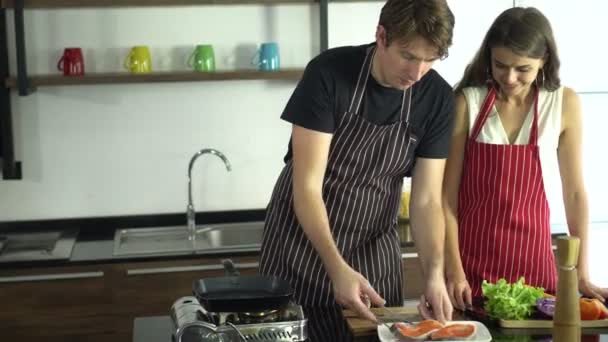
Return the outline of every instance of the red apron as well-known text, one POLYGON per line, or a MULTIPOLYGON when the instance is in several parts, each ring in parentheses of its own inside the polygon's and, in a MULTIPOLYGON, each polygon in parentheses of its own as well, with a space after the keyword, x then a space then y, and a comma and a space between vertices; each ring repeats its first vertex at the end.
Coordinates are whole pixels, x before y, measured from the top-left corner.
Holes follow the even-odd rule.
POLYGON ((528 145, 504 145, 481 143, 476 141, 494 104, 496 96, 495 88, 490 88, 482 105, 471 134, 466 144, 463 171, 458 200, 459 234, 460 251, 465 273, 473 292, 473 296, 482 296, 481 285, 484 279, 492 283, 503 277, 509 282, 516 282, 521 276, 525 277, 526 284, 543 287, 548 292, 555 292, 557 276, 551 242, 549 207, 544 188, 538 143, 538 90, 536 91, 534 105, 534 116, 528 145))

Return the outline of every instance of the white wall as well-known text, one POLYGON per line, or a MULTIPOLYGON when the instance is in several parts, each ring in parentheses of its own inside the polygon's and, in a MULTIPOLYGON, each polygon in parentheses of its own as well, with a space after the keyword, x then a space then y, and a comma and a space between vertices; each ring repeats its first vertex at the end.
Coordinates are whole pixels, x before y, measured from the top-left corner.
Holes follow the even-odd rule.
MULTIPOLYGON (((185 211, 186 202, 186 177, 187 163, 194 152, 203 147, 217 148, 226 154, 234 168, 229 174, 217 158, 209 156, 200 157, 193 174, 195 207, 200 211, 265 207, 276 176, 280 170, 289 134, 289 126, 277 118, 294 87, 295 81, 230 81, 156 84, 42 87, 33 95, 26 97, 13 96, 16 155, 23 164, 24 180, 0 182, 0 220, 164 213, 185 211)), ((214 44, 218 70, 250 67, 251 57, 259 43, 272 40, 279 42, 283 67, 302 67, 318 50, 318 34, 313 35, 317 10, 302 4, 276 7, 252 6, 219 6, 68 10, 31 10, 26 12, 28 67, 31 73, 55 73, 55 66, 64 46, 81 46, 84 50, 86 71, 120 71, 123 59, 131 46, 145 44, 151 47, 154 70, 186 70, 185 62, 196 43, 214 44)))
MULTIPOLYGON (((24 180, 0 182, 0 221, 11 220, 182 212, 186 201, 186 169, 189 158, 198 148, 213 147, 224 152, 233 164, 233 172, 227 173, 217 158, 207 156, 198 160, 193 177, 195 205, 198 211, 256 208, 265 208, 281 165, 291 128, 278 118, 296 82, 224 81, 186 83, 45 87, 26 97, 12 96, 16 153, 23 164, 24 180)), ((319 51, 318 8, 314 5, 284 5, 280 6, 213 6, 105 9, 28 10, 26 14, 27 54, 28 68, 31 73, 56 73, 55 66, 64 46, 79 46, 84 48, 86 71, 121 71, 123 57, 131 46, 145 44, 151 46, 154 70, 186 70, 185 61, 196 43, 214 44, 218 70, 249 66, 250 57, 259 43, 272 40, 279 42, 283 67, 302 67, 319 51)), ((593 27, 598 28, 601 10, 571 15, 571 6, 537 0, 529 2, 546 11, 554 26, 562 55, 564 80, 578 90, 598 90, 603 73, 591 68, 596 58, 604 55, 601 44, 590 44, 582 54, 577 44, 588 23, 585 14, 594 16, 593 27), (567 40, 566 29, 579 32, 567 40), (572 24, 579 19, 586 25, 572 24)), ((495 16, 513 4, 513 0, 450 0, 450 4, 456 16, 454 44, 448 59, 437 64, 436 68, 452 85, 458 80, 495 16)), ((602 141, 601 124, 607 95, 583 96, 586 124, 589 129, 585 137, 585 167, 594 221, 608 216, 599 199, 607 190, 602 178, 608 167, 599 161, 592 147, 602 141)), ((381 2, 330 4, 330 46, 367 43, 373 39, 381 2)), ((553 192, 550 200, 555 222, 564 222, 558 176, 549 186, 553 192)), ((583 0, 592 8, 605 4, 591 0, 583 0)), ((14 73, 15 63, 12 57, 10 70, 14 73)))

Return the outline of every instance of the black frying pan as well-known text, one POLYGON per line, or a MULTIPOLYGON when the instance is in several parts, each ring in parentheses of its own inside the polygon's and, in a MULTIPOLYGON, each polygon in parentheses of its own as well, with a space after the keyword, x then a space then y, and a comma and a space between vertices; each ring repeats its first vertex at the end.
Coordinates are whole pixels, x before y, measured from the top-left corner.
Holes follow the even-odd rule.
POLYGON ((241 276, 230 259, 225 259, 223 263, 228 275, 223 277, 205 278, 196 280, 193 285, 193 293, 203 308, 209 312, 255 312, 269 310, 279 309, 287 305, 293 292, 288 281, 276 277, 262 276, 241 276))

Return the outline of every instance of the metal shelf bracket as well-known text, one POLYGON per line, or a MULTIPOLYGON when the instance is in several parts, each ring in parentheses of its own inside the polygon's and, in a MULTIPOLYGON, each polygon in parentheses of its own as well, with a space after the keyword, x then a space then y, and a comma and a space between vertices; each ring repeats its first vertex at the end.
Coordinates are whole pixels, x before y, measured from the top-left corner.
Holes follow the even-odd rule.
MULTIPOLYGON (((2 174, 2 178, 6 180, 15 180, 22 179, 21 163, 15 160, 14 149, 12 119, 12 115, 10 97, 11 89, 5 85, 0 88, 0 169, 2 174)), ((6 8, 1 8, 0 13, 0 80, 6 80, 9 76, 8 47, 8 40, 6 24, 6 8)))
POLYGON ((24 0, 14 0, 14 16, 16 48, 17 66, 17 70, 18 92, 20 96, 26 96, 34 92, 30 84, 27 71, 25 39, 24 16, 24 0))

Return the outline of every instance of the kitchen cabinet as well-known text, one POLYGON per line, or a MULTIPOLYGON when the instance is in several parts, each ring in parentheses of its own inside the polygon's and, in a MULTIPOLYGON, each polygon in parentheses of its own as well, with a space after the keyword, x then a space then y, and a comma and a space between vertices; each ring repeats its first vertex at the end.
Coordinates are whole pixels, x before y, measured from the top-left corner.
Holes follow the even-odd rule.
MULTIPOLYGON (((195 279, 224 275, 220 257, 197 256, 192 258, 166 261, 136 261, 124 263, 21 269, 4 269, 0 271, 0 324, 3 340, 34 341, 94 341, 131 342, 134 317, 143 316, 168 315, 172 304, 177 298, 192 295, 192 284, 195 279)), ((258 270, 258 256, 232 258, 241 274, 256 274, 258 270)))
MULTIPOLYGON (((114 290, 114 300, 119 304, 114 312, 122 318, 118 325, 119 334, 123 336, 127 334, 131 336, 134 317, 167 315, 173 303, 179 298, 192 295, 192 285, 194 281, 201 278, 223 276, 225 273, 221 262, 222 258, 207 258, 203 259, 190 259, 186 260, 122 264, 116 268, 121 275, 114 290)), ((246 257, 232 258, 238 271, 244 275, 251 274, 257 274, 259 257, 246 257)))
POLYGON ((423 293, 424 287, 424 281, 422 273, 422 269, 420 263, 417 253, 413 252, 403 253, 402 256, 403 288, 403 295, 405 300, 418 300, 423 293))
POLYGON ((38 341, 43 340, 48 342, 85 340, 90 341, 106 341, 111 334, 113 323, 112 283, 113 275, 110 267, 102 265, 93 266, 75 266, 22 269, 0 269, 0 327, 3 341, 38 341))

